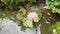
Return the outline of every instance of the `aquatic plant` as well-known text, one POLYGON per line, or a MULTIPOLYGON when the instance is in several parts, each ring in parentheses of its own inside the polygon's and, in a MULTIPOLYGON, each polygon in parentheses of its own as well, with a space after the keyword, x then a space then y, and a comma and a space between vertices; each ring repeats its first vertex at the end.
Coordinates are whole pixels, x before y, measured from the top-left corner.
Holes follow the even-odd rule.
POLYGON ((46 0, 46 6, 43 8, 50 9, 52 13, 59 13, 60 15, 60 7, 59 9, 60 5, 60 0, 46 0))
POLYGON ((53 26, 52 24, 52 27, 51 27, 53 31, 54 34, 60 34, 60 22, 56 22, 53 26))
POLYGON ((36 21, 36 20, 38 16, 36 12, 30 12, 27 16, 28 20, 35 21, 36 21))
MULTIPOLYGON (((42 18, 42 14, 40 10, 36 7, 33 6, 29 9, 34 11, 30 11, 27 15, 26 12, 27 12, 25 8, 21 6, 20 5, 20 10, 18 11, 16 16, 18 20, 22 21, 23 25, 23 26, 32 28, 33 26, 34 21, 36 23, 38 23, 41 18, 42 18)), ((38 27, 38 26, 37 25, 37 27, 38 27)))
MULTIPOLYGON (((36 2, 37 2, 37 1, 37 0, 0 0, 0 6, 4 8, 5 6, 5 8, 9 8, 11 10, 14 8, 18 7, 22 4, 25 4, 27 2, 32 2, 30 3, 36 2)), ((38 1, 38 2, 41 2, 39 0, 38 1)))

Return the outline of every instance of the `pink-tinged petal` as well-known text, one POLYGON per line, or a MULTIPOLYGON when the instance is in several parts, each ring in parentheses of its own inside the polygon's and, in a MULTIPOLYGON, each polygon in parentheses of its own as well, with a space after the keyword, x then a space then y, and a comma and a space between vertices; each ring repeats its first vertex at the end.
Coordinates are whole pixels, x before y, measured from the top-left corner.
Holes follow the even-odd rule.
POLYGON ((31 20, 29 17, 28 20, 31 20))
POLYGON ((36 17, 39 15, 35 12, 30 12, 27 16, 28 20, 32 20, 36 21, 36 17))

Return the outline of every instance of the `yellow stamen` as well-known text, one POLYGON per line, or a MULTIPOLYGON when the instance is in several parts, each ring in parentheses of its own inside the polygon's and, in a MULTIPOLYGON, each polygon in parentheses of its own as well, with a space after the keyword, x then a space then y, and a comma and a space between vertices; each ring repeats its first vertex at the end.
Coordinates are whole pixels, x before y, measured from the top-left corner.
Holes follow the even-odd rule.
POLYGON ((34 15, 31 15, 30 18, 34 18, 34 15))

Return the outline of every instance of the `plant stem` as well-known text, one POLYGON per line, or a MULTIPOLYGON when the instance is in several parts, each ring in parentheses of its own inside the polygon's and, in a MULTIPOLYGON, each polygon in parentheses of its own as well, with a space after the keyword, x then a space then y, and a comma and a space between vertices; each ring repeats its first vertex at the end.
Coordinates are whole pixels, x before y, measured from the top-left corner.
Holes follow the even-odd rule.
POLYGON ((37 28, 35 28, 36 32, 36 34, 37 34, 37 28))

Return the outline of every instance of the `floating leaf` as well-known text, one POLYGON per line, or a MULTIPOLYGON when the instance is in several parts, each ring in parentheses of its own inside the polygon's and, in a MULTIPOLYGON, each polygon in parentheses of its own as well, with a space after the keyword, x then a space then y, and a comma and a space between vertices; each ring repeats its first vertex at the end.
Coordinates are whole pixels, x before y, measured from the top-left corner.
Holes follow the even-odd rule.
POLYGON ((26 9, 25 9, 21 6, 20 5, 20 10, 18 11, 16 16, 19 20, 23 20, 26 16, 26 9))
POLYGON ((24 26, 29 27, 33 27, 33 25, 32 21, 26 19, 25 18, 23 22, 24 26))
POLYGON ((56 22, 53 26, 52 24, 52 29, 56 29, 57 34, 60 34, 60 22, 56 22))

